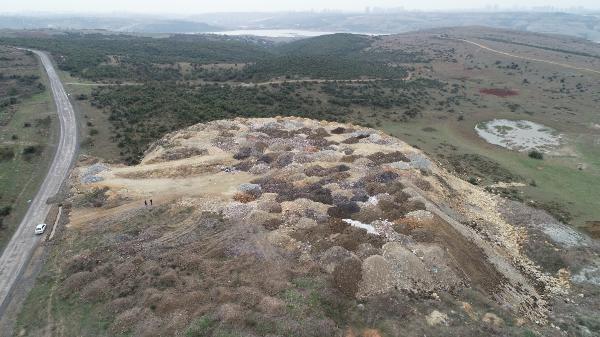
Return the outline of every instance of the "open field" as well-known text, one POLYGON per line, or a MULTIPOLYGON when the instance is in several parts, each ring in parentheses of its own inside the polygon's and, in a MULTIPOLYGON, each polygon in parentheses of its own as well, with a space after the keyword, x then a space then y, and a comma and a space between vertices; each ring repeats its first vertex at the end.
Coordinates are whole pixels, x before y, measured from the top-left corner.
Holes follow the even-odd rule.
POLYGON ((114 132, 111 124, 109 120, 109 115, 104 111, 92 106, 88 100, 95 86, 86 86, 70 85, 66 84, 65 88, 72 98, 73 105, 78 114, 79 127, 81 138, 81 153, 109 160, 119 160, 123 157, 114 138, 114 132))
MULTIPOLYGON (((53 103, 49 91, 45 89, 40 93, 29 94, 26 87, 12 91, 25 93, 14 97, 18 97, 17 102, 0 112, 3 121, 0 125, 0 147, 4 152, 9 154, 0 161, 0 209, 9 207, 11 211, 7 216, 0 216, 0 252, 10 239, 14 230, 19 223, 43 179, 51 157, 53 144, 56 138, 57 127, 53 103)), ((37 76, 34 86, 38 92, 37 83, 42 83, 44 87, 48 86, 47 80, 35 57, 24 52, 0 47, 0 64, 2 68, 0 72, 8 79, 13 73, 22 76, 37 76)), ((0 88, 8 90, 18 84, 0 83, 0 88)))
MULTIPOLYGON (((600 218, 600 211, 594 205, 600 194, 600 168, 598 162, 600 131, 597 126, 600 121, 597 106, 600 96, 595 88, 600 84, 600 75, 593 72, 520 59, 492 52, 471 44, 441 39, 426 33, 400 35, 396 40, 384 42, 392 47, 395 42, 404 49, 413 44, 415 48, 427 48, 431 51, 447 51, 446 60, 435 60, 425 75, 444 81, 459 88, 457 95, 459 103, 450 109, 424 112, 422 118, 401 123, 383 122, 383 129, 409 141, 448 165, 457 157, 467 154, 475 154, 492 160, 518 177, 526 186, 513 188, 505 193, 525 201, 534 200, 538 206, 548 209, 563 220, 584 228, 587 222, 600 218), (528 120, 551 127, 564 135, 565 144, 546 155, 543 161, 532 160, 525 154, 488 144, 475 133, 475 125, 493 119, 528 120), (480 90, 489 88, 510 89, 516 93, 506 97, 485 93, 480 90)), ((577 67, 600 68, 597 58, 583 55, 600 55, 600 47, 579 42, 575 43, 569 54, 562 52, 571 39, 556 37, 535 40, 546 44, 546 49, 489 41, 506 33, 505 39, 514 38, 529 45, 528 34, 490 30, 449 29, 442 31, 452 37, 474 39, 497 49, 529 57, 567 63, 577 67)), ((496 177, 477 171, 475 166, 471 172, 460 172, 465 180, 472 176, 485 185, 495 183, 496 177)))

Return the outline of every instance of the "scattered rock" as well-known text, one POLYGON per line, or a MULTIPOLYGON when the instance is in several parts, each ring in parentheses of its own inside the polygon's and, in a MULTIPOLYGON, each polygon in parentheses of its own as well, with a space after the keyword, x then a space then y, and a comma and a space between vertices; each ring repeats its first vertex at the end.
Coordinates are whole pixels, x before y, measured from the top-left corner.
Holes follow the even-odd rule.
POLYGON ((81 174, 80 178, 80 182, 84 184, 89 184, 99 182, 103 180, 105 179, 97 175, 102 172, 107 171, 110 169, 106 164, 101 163, 97 163, 90 166, 81 174))
POLYGON ((504 322, 502 319, 495 314, 490 312, 489 312, 487 313, 486 313, 482 316, 481 321, 495 326, 499 326, 503 324, 504 322))
POLYGON ((600 267, 596 265, 591 265, 583 268, 576 274, 571 277, 571 279, 573 282, 582 284, 585 283, 597 286, 600 286, 600 267))
POLYGON ((435 310, 433 310, 430 314, 426 316, 426 321, 429 326, 444 325, 448 325, 448 321, 449 321, 448 315, 439 311, 435 310))
POLYGON ((239 186, 239 190, 240 192, 247 193, 254 196, 254 197, 258 197, 260 196, 262 192, 261 187, 260 185, 248 183, 244 183, 239 186))
POLYGON ((478 320, 478 316, 475 312, 470 304, 466 302, 462 302, 462 307, 464 312, 473 320, 478 320))
POLYGON ((434 215, 430 212, 426 210, 415 210, 417 211, 412 211, 408 213, 404 216, 406 219, 417 221, 431 221, 434 219, 434 215))

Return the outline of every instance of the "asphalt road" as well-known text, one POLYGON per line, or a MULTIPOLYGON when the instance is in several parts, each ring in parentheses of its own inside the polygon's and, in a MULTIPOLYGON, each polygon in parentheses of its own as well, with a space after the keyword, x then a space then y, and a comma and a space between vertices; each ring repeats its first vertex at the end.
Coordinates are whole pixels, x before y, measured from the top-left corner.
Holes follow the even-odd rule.
POLYGON ((28 210, 0 258, 0 316, 10 300, 10 295, 14 285, 19 281, 22 272, 28 263, 35 248, 43 237, 34 235, 34 230, 37 224, 44 223, 51 206, 47 204, 47 199, 57 194, 69 171, 77 150, 77 125, 74 111, 62 84, 47 53, 31 50, 40 58, 48 76, 60 123, 60 137, 51 166, 37 194, 30 204, 28 210))

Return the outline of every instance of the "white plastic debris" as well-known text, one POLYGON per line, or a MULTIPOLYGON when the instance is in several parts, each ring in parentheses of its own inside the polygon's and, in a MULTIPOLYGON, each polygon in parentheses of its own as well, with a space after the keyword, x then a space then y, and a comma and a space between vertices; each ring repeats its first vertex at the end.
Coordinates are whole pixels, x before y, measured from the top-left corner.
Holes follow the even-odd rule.
POLYGON ((365 224, 359 221, 354 220, 350 219, 343 219, 343 221, 351 225, 351 226, 359 228, 364 229, 370 234, 379 235, 379 233, 373 226, 369 224, 365 224))

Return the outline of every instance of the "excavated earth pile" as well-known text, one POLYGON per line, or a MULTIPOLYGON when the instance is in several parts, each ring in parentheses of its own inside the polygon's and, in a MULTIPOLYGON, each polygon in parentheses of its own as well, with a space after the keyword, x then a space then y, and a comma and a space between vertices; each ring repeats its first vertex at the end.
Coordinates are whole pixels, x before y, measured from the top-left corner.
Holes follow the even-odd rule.
POLYGON ((527 250, 528 227, 507 223, 506 202, 449 174, 418 150, 397 139, 368 128, 297 118, 223 120, 202 124, 168 135, 151 146, 140 165, 130 167, 114 165, 81 165, 73 189, 73 204, 100 194, 101 205, 74 207, 66 234, 70 247, 60 264, 65 275, 59 286, 63 296, 95 304, 98 311, 112 317, 108 334, 163 335, 187 333, 205 336, 226 332, 239 335, 352 336, 402 335, 487 334, 522 335, 526 326, 558 333, 551 324, 553 302, 569 293, 571 284, 563 269, 547 272, 527 250), (93 236, 94 245, 76 244, 93 236))

